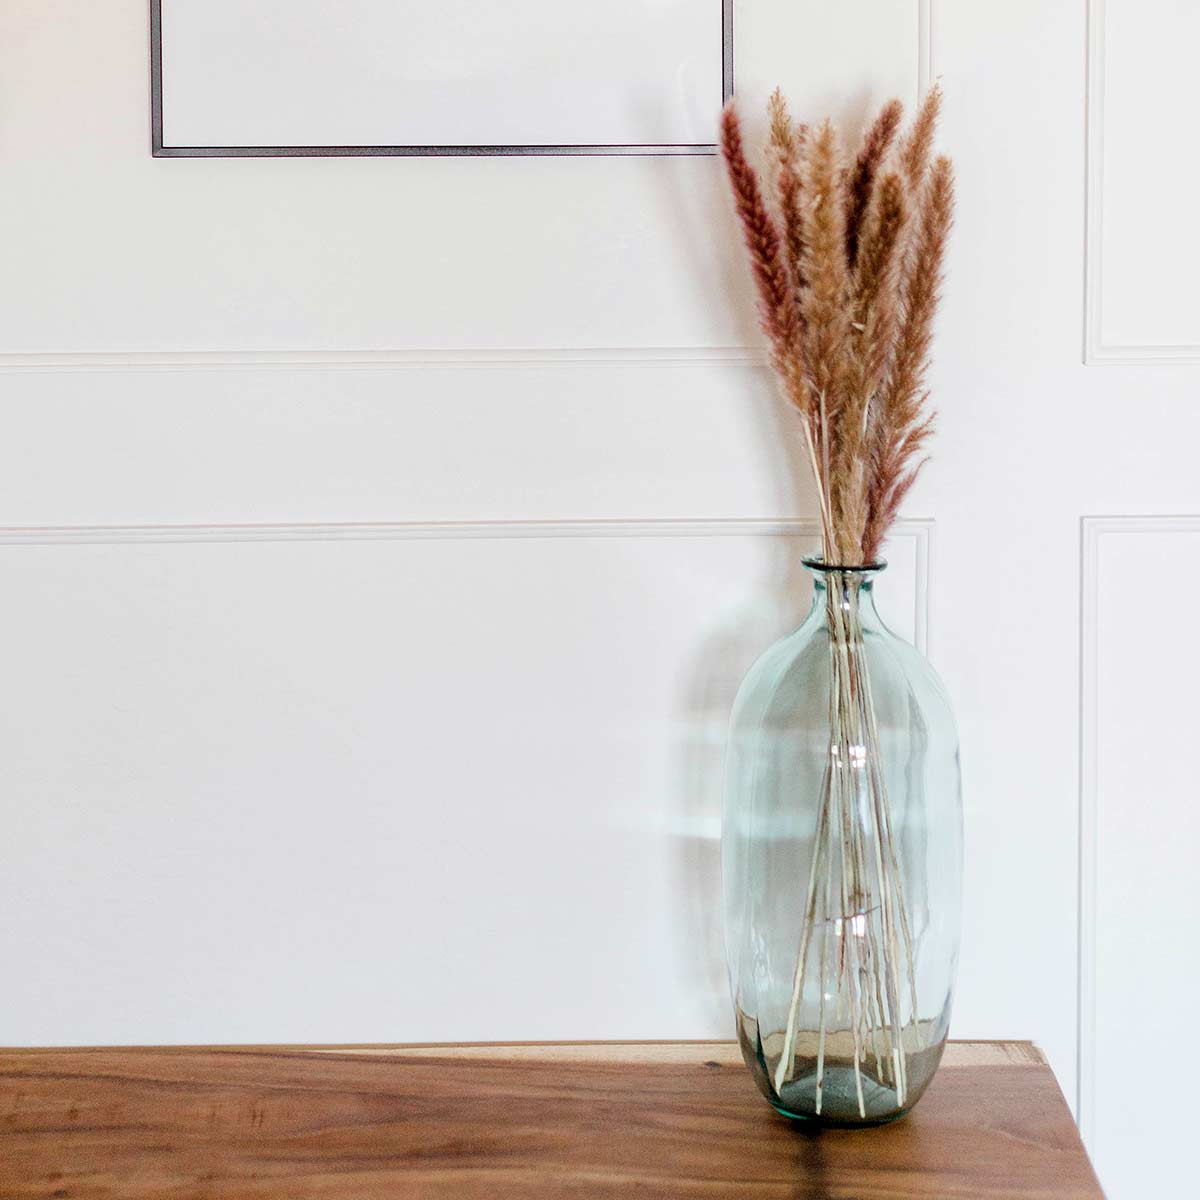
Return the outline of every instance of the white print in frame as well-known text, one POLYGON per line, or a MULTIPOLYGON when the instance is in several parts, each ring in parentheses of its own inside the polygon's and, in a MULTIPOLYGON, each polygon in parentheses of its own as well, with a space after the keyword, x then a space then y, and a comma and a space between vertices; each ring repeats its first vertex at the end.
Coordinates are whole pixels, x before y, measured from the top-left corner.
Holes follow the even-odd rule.
POLYGON ((151 0, 153 151, 159 157, 197 156, 599 154, 712 154, 716 118, 732 91, 732 0, 473 0, 256 0, 151 0))

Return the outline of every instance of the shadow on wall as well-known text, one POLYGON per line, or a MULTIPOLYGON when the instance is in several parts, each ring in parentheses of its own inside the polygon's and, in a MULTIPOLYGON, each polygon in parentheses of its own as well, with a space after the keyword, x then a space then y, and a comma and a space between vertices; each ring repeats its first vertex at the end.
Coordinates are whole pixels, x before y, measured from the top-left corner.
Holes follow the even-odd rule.
MULTIPOLYGON (((676 798, 675 886, 671 891, 681 902, 678 977, 697 992, 696 1009, 704 1014, 705 1030, 710 1036, 733 1037, 733 1024, 727 984, 722 911, 720 837, 729 718, 738 689, 753 662, 780 637, 798 627, 811 601, 811 585, 800 558, 817 548, 815 540, 782 537, 770 539, 765 569, 758 579, 747 579, 743 597, 721 615, 698 647, 681 683, 677 728, 681 729, 676 798)), ((816 520, 816 499, 798 446, 799 430, 790 407, 772 391, 773 400, 759 405, 763 469, 774 473, 778 513, 816 520)), ((771 387, 764 371, 760 371, 763 387, 771 387)), ((749 395, 762 393, 763 388, 747 389, 749 395)))
MULTIPOLYGON (((799 560, 818 546, 796 538, 772 538, 765 570, 758 579, 746 579, 742 600, 714 618, 714 625, 697 649, 681 681, 675 728, 680 729, 675 796, 671 798, 674 834, 672 894, 679 904, 676 976, 697 995, 692 1011, 701 1013, 708 1036, 733 1037, 733 1022, 726 977, 721 888, 720 839, 726 739, 733 700, 749 667, 774 641, 799 625, 811 601, 811 586, 799 560)), ((710 160, 659 159, 664 185, 661 193, 670 217, 664 227, 674 230, 681 243, 681 259, 693 265, 692 285, 718 306, 736 312, 740 342, 760 345, 752 278, 719 155, 710 160), (712 188, 695 188, 695 162, 712 162, 712 188)), ((796 414, 779 394, 769 371, 762 367, 733 367, 745 374, 746 421, 756 432, 755 465, 770 482, 771 510, 749 515, 799 517, 817 522, 818 508, 796 414)), ((760 134, 766 118, 761 108, 741 104, 749 133, 760 134)), ((851 104, 852 114, 865 119, 873 99, 865 93, 851 104)), ((796 112, 798 120, 812 114, 796 112)))

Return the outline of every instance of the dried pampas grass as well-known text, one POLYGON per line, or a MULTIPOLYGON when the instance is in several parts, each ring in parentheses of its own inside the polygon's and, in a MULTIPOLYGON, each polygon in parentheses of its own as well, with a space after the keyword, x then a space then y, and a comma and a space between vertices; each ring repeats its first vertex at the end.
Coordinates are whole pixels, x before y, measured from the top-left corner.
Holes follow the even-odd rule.
POLYGON ((828 120, 813 130, 794 123, 778 90, 770 99, 766 186, 748 159, 737 113, 731 103, 722 117, 722 148, 760 299, 760 316, 783 392, 799 416, 820 499, 824 560, 835 565, 857 565, 877 561, 886 534, 921 468, 933 424, 925 382, 954 202, 953 172, 949 160, 932 154, 942 96, 937 86, 928 92, 909 131, 901 135, 902 107, 895 99, 881 109, 851 160, 836 128, 828 120))

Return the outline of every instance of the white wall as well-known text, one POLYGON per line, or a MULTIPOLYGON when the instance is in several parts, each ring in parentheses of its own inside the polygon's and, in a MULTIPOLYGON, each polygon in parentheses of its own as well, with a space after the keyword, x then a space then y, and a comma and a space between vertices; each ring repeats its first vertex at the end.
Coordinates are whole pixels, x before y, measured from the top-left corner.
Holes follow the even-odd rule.
MULTIPOLYGON (((143 1, 10 0, 0 8, 0 437, 2 649, 0 704, 0 958, 9 965, 0 1043, 723 1036, 729 1032, 717 930, 716 825, 724 715, 740 670, 803 603, 793 563, 812 513, 758 354, 747 279, 714 159, 153 160, 148 156, 147 21, 143 1)), ((1140 919, 1188 933, 1195 892, 1131 892, 1134 916, 1113 916, 1109 881, 1153 866, 1121 799, 1141 746, 1106 736, 1180 666, 1139 652, 1135 604, 1117 557, 1089 561, 1082 601, 1090 622, 1080 680, 1082 520, 1196 512, 1196 319, 1185 286, 1200 240, 1186 221, 1147 268, 1136 201, 1146 121, 1163 118, 1181 138, 1195 99, 1184 6, 1119 0, 977 6, 938 0, 738 0, 738 87, 752 110, 778 80, 802 111, 859 116, 892 92, 911 103, 930 74, 948 90, 945 143, 959 164, 960 210, 934 376, 942 420, 935 461, 912 498, 886 593, 897 624, 921 635, 957 702, 965 754, 968 875, 957 1036, 1036 1038, 1074 1101, 1082 1070, 1085 1122, 1114 1197, 1124 1195, 1110 1117, 1128 1094, 1111 1083, 1131 1000, 1121 981, 1140 919), (1081 703, 1088 832, 1079 860, 1081 703), (1136 80, 1153 81, 1176 108, 1146 108, 1136 80)), ((1195 525, 1148 520, 1127 541, 1162 573, 1191 547, 1195 525)), ((1169 763, 1144 774, 1145 803, 1191 804, 1187 772, 1169 763)), ((1138 995, 1152 1012, 1198 976, 1193 962, 1138 995)))

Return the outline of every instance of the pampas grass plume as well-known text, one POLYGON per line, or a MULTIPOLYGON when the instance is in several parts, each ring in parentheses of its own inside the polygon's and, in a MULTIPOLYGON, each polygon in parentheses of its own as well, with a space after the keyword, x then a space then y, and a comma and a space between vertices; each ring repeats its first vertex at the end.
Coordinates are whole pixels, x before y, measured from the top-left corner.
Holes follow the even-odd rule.
POLYGON ((800 416, 804 447, 819 489, 825 561, 845 566, 874 562, 903 501, 921 470, 933 425, 926 380, 954 205, 953 170, 948 158, 932 156, 943 93, 935 86, 925 97, 908 132, 901 134, 902 106, 895 100, 885 104, 868 128, 856 153, 849 160, 840 133, 828 120, 813 129, 794 123, 779 90, 768 101, 767 183, 748 161, 739 119, 731 103, 722 115, 721 147, 758 294, 761 323, 771 345, 771 359, 785 395, 800 416))

